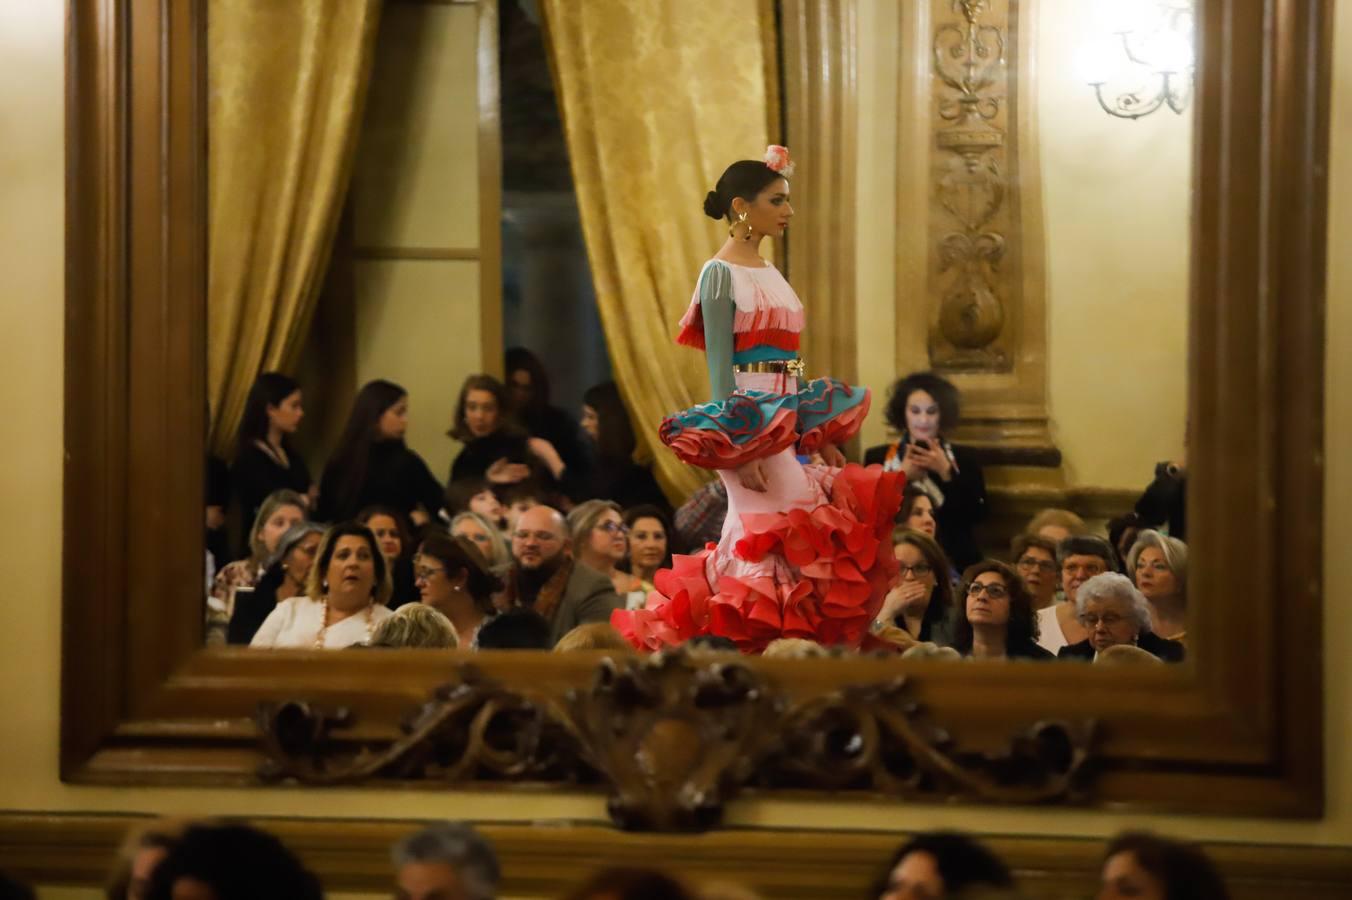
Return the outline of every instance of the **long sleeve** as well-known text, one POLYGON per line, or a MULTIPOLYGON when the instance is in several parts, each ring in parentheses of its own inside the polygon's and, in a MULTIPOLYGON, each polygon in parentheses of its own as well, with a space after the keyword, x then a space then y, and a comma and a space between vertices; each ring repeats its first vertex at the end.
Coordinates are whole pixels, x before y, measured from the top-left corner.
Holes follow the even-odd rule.
POLYGON ((734 342, 733 327, 735 309, 732 297, 732 272, 725 263, 713 261, 705 269, 698 284, 706 347, 706 361, 709 375, 712 401, 717 402, 724 400, 735 390, 732 359, 734 342))

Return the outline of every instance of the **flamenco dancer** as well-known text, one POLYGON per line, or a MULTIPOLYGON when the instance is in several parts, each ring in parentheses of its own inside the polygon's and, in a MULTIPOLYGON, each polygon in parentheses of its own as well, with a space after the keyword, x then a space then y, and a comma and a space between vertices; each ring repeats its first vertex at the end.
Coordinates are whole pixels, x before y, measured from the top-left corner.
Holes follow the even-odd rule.
POLYGON ((758 653, 777 638, 805 638, 827 646, 861 647, 870 638, 869 629, 897 569, 889 539, 905 475, 846 463, 837 445, 858 431, 869 408, 870 392, 829 378, 803 379, 804 365, 797 355, 805 317, 800 300, 778 270, 759 255, 760 241, 782 235, 793 213, 788 194, 793 167, 785 147, 770 146, 764 160, 742 160, 729 166, 703 203, 707 216, 729 220, 729 240, 702 268, 690 306, 680 322, 678 343, 705 350, 712 400, 669 416, 660 427, 660 439, 686 463, 714 470, 727 488, 728 512, 719 542, 693 555, 674 557, 672 568, 658 571, 644 609, 614 611, 611 622, 638 649, 657 650, 703 634, 732 639, 744 653, 758 653))

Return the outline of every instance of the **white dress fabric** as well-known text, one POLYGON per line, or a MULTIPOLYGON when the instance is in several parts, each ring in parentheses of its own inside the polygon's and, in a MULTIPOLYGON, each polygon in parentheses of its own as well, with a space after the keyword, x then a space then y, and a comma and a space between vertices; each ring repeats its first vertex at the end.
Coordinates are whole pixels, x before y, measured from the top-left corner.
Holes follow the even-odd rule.
POLYGON ((1060 603, 1055 603, 1036 612, 1039 631, 1038 645, 1055 655, 1068 644, 1057 618, 1057 613, 1060 603))
MULTIPOLYGON (((283 648, 314 649, 316 640, 323 625, 324 604, 307 596, 296 596, 279 602, 260 627, 249 644, 253 648, 283 648)), ((371 631, 393 613, 382 605, 372 605, 367 611, 358 613, 330 625, 324 636, 324 649, 342 649, 367 640, 371 631)))

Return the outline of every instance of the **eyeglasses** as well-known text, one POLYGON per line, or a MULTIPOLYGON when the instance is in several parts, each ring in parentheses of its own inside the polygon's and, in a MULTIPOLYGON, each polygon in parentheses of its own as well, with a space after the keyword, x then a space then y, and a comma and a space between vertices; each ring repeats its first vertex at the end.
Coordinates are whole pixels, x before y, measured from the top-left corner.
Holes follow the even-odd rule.
POLYGON ((929 575, 933 570, 929 564, 923 562, 911 566, 903 565, 899 565, 899 573, 903 576, 910 574, 916 577, 923 577, 929 575))
POLYGON ((968 596, 977 596, 984 591, 991 599, 1001 599, 1007 596, 1009 591, 1004 585, 996 583, 990 583, 972 582, 968 587, 966 592, 968 596))
POLYGON ((415 580, 429 581, 437 575, 446 573, 444 568, 420 567, 415 570, 415 580))
POLYGON ((1018 560, 1017 564, 1020 569, 1031 570, 1035 569, 1050 573, 1055 571, 1055 564, 1051 560, 1047 560, 1030 557, 1024 557, 1018 560))
POLYGON ((1101 616, 1091 613, 1079 616, 1079 620, 1086 628, 1091 630, 1101 623, 1107 628, 1112 629, 1119 625, 1125 621, 1125 617, 1115 613, 1108 613, 1101 616))
POLYGON ((537 531, 517 530, 512 534, 513 540, 520 541, 526 541, 532 538, 542 543, 546 543, 561 540, 560 536, 552 532, 543 530, 537 531))
POLYGON ((596 529, 612 534, 627 534, 630 528, 621 522, 607 521, 596 526, 596 529))

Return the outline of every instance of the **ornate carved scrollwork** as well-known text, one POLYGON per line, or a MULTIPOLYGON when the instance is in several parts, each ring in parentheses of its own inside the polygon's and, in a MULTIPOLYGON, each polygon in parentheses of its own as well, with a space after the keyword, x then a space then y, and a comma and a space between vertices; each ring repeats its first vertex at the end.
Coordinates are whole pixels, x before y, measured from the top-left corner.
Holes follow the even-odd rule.
POLYGON ((795 702, 756 670, 741 662, 693 658, 679 650, 644 659, 602 660, 591 687, 554 697, 513 693, 468 665, 461 667, 461 681, 441 688, 407 720, 402 737, 381 743, 347 740, 335 733, 356 723, 346 710, 326 711, 299 700, 262 706, 258 718, 267 758, 259 774, 268 779, 290 778, 308 784, 352 783, 376 777, 454 782, 489 779, 588 783, 601 780, 609 784, 608 810, 615 824, 631 830, 698 831, 718 825, 727 802, 745 787, 786 787, 870 791, 913 799, 963 798, 1004 804, 1074 800, 1083 787, 1093 730, 1092 723, 1043 722, 1015 735, 999 753, 964 751, 908 698, 903 678, 795 702))
POLYGON ((991 13, 1002 22, 1009 16, 1006 8, 994 9, 999 0, 944 0, 935 6, 945 7, 959 18, 938 23, 932 36, 937 118, 945 124, 936 131, 936 146, 944 152, 936 162, 934 189, 942 220, 934 237, 934 269, 939 311, 937 333, 931 338, 931 358, 940 367, 984 370, 1009 368, 1009 355, 997 344, 1008 318, 998 272, 1008 244, 1003 223, 1008 182, 1002 163, 1007 141, 1003 89, 1007 82, 1006 27, 983 18, 991 13))

